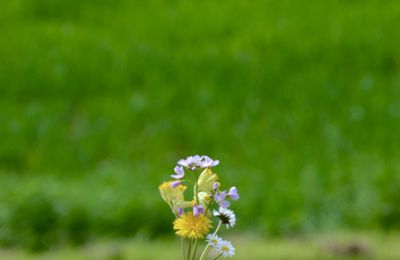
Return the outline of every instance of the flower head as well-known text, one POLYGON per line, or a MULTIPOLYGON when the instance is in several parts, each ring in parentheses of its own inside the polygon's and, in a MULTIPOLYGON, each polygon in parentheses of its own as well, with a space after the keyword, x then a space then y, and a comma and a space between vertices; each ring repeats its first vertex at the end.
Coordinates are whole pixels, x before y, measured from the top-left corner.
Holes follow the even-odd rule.
POLYGON ((175 188, 182 184, 182 182, 180 181, 174 181, 171 183, 171 187, 174 188, 175 188))
POLYGON ((220 184, 219 182, 215 182, 213 185, 213 190, 217 190, 219 188, 220 184))
POLYGON ((173 227, 176 231, 176 235, 177 235, 183 238, 194 239, 202 239, 208 233, 212 226, 211 224, 211 220, 206 217, 207 216, 202 215, 194 216, 192 212, 187 212, 189 213, 185 213, 175 220, 173 224, 175 225, 173 227))
POLYGON ((174 168, 174 172, 177 173, 170 176, 175 179, 180 179, 184 177, 184 168, 181 166, 177 166, 174 168))
POLYGON ((232 200, 238 200, 239 198, 239 194, 236 187, 231 187, 228 193, 228 194, 232 200))
POLYGON ((185 159, 183 159, 179 160, 177 164, 190 170, 195 170, 199 168, 210 168, 218 165, 219 163, 219 161, 218 160, 214 160, 209 157, 205 155, 202 156, 196 155, 192 156, 190 156, 185 159))
POLYGON ((231 243, 231 242, 225 240, 221 240, 216 247, 217 251, 224 257, 230 257, 234 256, 235 252, 235 249, 231 243))
POLYGON ((206 240, 212 247, 216 247, 221 241, 222 243, 222 240, 218 235, 214 234, 209 234, 208 236, 207 234, 206 240))
POLYGON ((200 166, 203 168, 208 168, 216 166, 219 164, 219 160, 214 160, 209 157, 205 155, 204 154, 201 158, 200 162, 200 166))
POLYGON ((190 170, 196 170, 200 165, 201 157, 198 155, 193 155, 195 156, 190 156, 185 159, 183 159, 179 160, 177 164, 180 166, 187 168, 190 170))
POLYGON ((227 194, 226 191, 221 191, 223 192, 217 192, 214 196, 214 198, 216 202, 220 207, 224 208, 228 208, 230 205, 230 204, 226 199, 227 194))
POLYGON ((196 216, 201 215, 199 214, 204 214, 204 207, 201 205, 194 205, 193 208, 193 215, 196 216))
POLYGON ((225 224, 227 228, 232 227, 236 224, 236 217, 233 211, 229 209, 221 207, 220 207, 218 211, 214 210, 213 213, 213 215, 218 217, 222 223, 223 224, 225 224))

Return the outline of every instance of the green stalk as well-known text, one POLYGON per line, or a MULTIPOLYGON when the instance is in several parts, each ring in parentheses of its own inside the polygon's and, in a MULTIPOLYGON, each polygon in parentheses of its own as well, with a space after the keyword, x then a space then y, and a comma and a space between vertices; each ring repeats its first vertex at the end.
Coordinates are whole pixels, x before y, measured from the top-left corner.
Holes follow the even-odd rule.
POLYGON ((220 254, 216 257, 212 260, 215 260, 222 256, 222 253, 220 254))
POLYGON ((185 251, 184 240, 185 239, 181 238, 181 242, 182 254, 182 260, 185 260, 185 251))
MULTIPOLYGON (((205 258, 207 255, 210 249, 211 244, 209 243, 208 243, 201 256, 199 260, 201 260, 205 259, 205 258)), ((212 234, 216 235, 219 230, 221 226, 222 222, 223 221, 219 221, 219 223, 214 233, 212 234)))
POLYGON ((204 215, 207 216, 207 214, 209 210, 210 205, 212 204, 212 199, 207 205, 207 207, 206 207, 204 215))
POLYGON ((191 252, 192 241, 190 238, 189 243, 187 254, 187 260, 190 260, 191 252))
MULTIPOLYGON (((196 204, 199 205, 198 188, 198 186, 199 174, 197 170, 196 175, 196 180, 195 189, 194 193, 195 191, 196 204)), ((194 251, 192 256, 192 260, 194 260, 196 254, 197 248, 197 244, 198 240, 196 238, 194 246, 194 251)))
POLYGON ((195 241, 193 253, 192 258, 192 260, 196 260, 195 259, 197 248, 197 244, 198 240, 196 239, 195 241))
POLYGON ((200 173, 196 172, 196 177, 195 192, 196 200, 196 204, 199 204, 198 189, 198 184, 199 174, 200 173))

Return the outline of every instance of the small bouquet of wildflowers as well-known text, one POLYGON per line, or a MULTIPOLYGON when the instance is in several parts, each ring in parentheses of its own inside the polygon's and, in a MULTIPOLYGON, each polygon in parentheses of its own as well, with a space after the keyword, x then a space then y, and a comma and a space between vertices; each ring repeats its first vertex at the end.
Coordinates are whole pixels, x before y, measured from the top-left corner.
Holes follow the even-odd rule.
POLYGON ((194 155, 178 161, 177 165, 174 169, 175 174, 170 175, 174 180, 168 181, 163 183, 159 186, 160 194, 163 199, 170 207, 175 217, 173 224, 174 233, 181 238, 182 256, 183 260, 207 259, 210 250, 214 250, 215 259, 221 257, 230 257, 234 256, 235 250, 231 243, 219 237, 218 232, 223 224, 228 229, 236 224, 236 218, 234 212, 229 209, 230 204, 229 200, 239 200, 239 195, 236 187, 232 187, 227 191, 219 189, 221 185, 218 179, 218 175, 213 172, 211 168, 219 164, 219 160, 214 160, 207 156, 194 155), (189 185, 193 187, 192 193, 186 196, 193 199, 186 200, 185 193, 189 185), (205 239, 206 244, 201 253, 198 249, 199 243, 205 239), (216 227, 212 232, 213 220, 213 216, 217 221, 216 227))

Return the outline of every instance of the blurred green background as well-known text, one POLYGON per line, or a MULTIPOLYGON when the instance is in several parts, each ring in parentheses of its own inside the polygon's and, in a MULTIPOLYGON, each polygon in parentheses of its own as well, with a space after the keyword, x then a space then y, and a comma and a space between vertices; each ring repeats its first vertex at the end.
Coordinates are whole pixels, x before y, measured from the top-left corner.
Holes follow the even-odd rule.
POLYGON ((355 230, 397 230, 400 226, 400 32, 400 2, 369 0, 284 1, 168 0, 1 0, 0 6, 0 243, 4 246, 18 246, 38 250, 62 243, 80 244, 100 237, 132 237, 140 233, 150 237, 172 236, 170 211, 158 195, 158 185, 168 178, 178 159, 194 154, 206 154, 222 162, 216 169, 227 188, 233 185, 238 187, 242 199, 232 205, 238 216, 237 232, 254 231, 261 235, 291 235, 342 229, 355 230))

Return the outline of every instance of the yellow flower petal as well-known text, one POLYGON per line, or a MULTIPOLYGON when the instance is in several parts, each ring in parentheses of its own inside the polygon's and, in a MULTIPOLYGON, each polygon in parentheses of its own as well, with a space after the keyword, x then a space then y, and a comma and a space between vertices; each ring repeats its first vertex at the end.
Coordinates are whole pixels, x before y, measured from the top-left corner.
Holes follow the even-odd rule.
POLYGON ((176 235, 177 235, 183 238, 194 239, 202 239, 207 234, 208 234, 212 226, 210 219, 203 215, 193 216, 193 212, 189 212, 182 215, 174 221, 173 226, 174 230, 176 230, 176 235))

